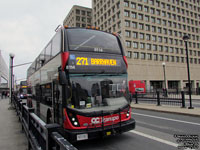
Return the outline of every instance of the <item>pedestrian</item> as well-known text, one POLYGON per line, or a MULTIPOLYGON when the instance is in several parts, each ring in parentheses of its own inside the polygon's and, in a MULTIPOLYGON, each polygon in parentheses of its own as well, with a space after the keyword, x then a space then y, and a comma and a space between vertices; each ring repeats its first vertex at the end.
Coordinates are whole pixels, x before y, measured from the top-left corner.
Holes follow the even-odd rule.
POLYGON ((4 91, 2 91, 2 100, 4 96, 4 91))
POLYGON ((5 98, 7 98, 7 91, 5 91, 5 98))

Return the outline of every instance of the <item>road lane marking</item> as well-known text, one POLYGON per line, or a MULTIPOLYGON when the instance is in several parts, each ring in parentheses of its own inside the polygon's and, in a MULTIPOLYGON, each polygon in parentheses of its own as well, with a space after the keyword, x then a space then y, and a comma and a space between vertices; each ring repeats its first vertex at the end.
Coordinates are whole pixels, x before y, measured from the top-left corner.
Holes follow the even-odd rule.
POLYGON ((147 134, 144 134, 144 133, 133 130, 132 130, 128 132, 131 132, 138 135, 151 139, 165 144, 175 147, 178 147, 178 144, 168 141, 155 137, 147 134))
POLYGON ((167 118, 155 116, 143 114, 137 113, 131 113, 133 114, 142 116, 149 117, 153 118, 166 120, 171 121, 179 122, 189 124, 196 125, 200 126, 200 124, 198 123, 191 122, 179 120, 167 118))

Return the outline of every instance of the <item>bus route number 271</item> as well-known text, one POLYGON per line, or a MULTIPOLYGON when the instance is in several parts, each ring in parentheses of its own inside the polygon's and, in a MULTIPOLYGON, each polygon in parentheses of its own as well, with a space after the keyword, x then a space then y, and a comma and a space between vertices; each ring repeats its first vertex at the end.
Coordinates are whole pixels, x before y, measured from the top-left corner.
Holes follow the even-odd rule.
POLYGON ((77 57, 76 60, 76 65, 88 65, 88 58, 86 57, 77 57))

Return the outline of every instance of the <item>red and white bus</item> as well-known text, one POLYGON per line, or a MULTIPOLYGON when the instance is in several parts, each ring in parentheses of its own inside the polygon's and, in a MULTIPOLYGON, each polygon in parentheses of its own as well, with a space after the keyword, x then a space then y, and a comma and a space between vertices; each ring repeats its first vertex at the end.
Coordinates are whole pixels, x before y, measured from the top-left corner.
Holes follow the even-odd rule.
POLYGON ((35 113, 42 119, 48 123, 54 122, 59 124, 63 127, 60 132, 69 140, 73 142, 118 134, 131 130, 135 128, 135 120, 131 117, 130 96, 128 88, 127 76, 127 62, 123 48, 119 38, 116 34, 112 34, 94 29, 84 28, 60 27, 57 31, 55 35, 44 48, 40 54, 31 65, 28 70, 27 73, 28 84, 31 89, 32 99, 32 104, 36 111, 35 113))

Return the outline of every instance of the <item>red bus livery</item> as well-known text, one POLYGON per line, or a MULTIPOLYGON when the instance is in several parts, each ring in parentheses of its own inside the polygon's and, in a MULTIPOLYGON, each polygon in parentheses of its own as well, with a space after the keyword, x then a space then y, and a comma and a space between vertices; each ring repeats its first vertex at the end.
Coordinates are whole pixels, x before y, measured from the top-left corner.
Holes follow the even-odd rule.
POLYGON ((118 36, 98 30, 92 29, 61 27, 45 47, 29 68, 27 72, 27 77, 32 97, 32 103, 36 114, 42 119, 48 123, 57 123, 61 125, 60 133, 64 135, 69 140, 73 142, 83 140, 118 134, 131 130, 135 128, 135 120, 131 117, 130 96, 128 88, 127 76, 127 63, 124 51, 122 45, 118 36))

